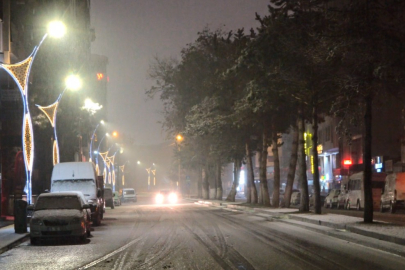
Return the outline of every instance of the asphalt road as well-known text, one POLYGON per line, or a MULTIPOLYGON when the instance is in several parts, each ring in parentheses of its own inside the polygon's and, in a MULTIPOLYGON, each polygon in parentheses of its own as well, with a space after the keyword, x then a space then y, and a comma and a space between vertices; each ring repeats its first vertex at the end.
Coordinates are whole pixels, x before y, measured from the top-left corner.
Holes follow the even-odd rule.
MULTIPOLYGON (((304 229, 300 227, 276 221, 271 222, 262 217, 250 215, 243 213, 202 206, 185 201, 175 205, 155 206, 149 198, 140 198, 138 203, 129 203, 113 209, 107 209, 102 225, 94 228, 91 238, 85 243, 78 243, 67 241, 48 241, 39 246, 32 246, 27 242, 7 252, 0 255, 0 269, 7 269, 212 269, 383 269, 405 269, 405 258, 376 249, 367 247, 367 238, 364 237, 361 245, 304 229)), ((346 234, 350 238, 350 232, 340 232, 346 234)))

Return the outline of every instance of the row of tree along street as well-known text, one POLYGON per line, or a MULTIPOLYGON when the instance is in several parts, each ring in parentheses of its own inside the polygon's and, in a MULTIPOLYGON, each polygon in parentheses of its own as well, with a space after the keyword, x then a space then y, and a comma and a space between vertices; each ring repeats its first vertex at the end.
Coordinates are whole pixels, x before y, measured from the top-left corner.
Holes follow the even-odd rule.
MULTIPOLYGON (((373 222, 373 210, 371 182, 371 112, 373 101, 386 95, 400 96, 403 92, 405 74, 404 57, 405 2, 397 0, 354 0, 348 1, 308 0, 270 0, 267 15, 255 15, 260 27, 247 33, 242 29, 228 32, 206 29, 198 33, 196 41, 182 48, 180 60, 157 58, 151 66, 150 76, 156 83, 146 93, 151 97, 158 95, 164 103, 163 126, 171 139, 178 133, 185 135, 175 154, 182 167, 199 172, 199 196, 208 199, 208 179, 215 179, 216 199, 222 199, 221 168, 225 163, 235 162, 234 184, 226 200, 234 201, 239 179, 239 169, 242 163, 246 163, 248 168, 248 203, 279 206, 280 173, 278 151, 281 134, 293 133, 294 137, 284 201, 289 206, 296 167, 298 171, 301 194, 300 211, 309 211, 308 182, 306 178, 306 168, 304 142, 305 123, 311 123, 313 130, 313 145, 317 145, 318 116, 331 115, 340 119, 338 132, 343 140, 357 122, 363 124, 365 140, 363 163, 365 176, 364 185, 365 199, 364 222, 373 222), (274 193, 271 203, 267 185, 266 173, 267 149, 272 145, 274 160, 274 193), (260 173, 260 184, 259 195, 254 184, 252 153, 259 153, 260 173)), ((314 178, 315 213, 321 213, 319 172, 315 169, 314 178)), ((318 168, 317 148, 313 146, 314 167, 318 168)))

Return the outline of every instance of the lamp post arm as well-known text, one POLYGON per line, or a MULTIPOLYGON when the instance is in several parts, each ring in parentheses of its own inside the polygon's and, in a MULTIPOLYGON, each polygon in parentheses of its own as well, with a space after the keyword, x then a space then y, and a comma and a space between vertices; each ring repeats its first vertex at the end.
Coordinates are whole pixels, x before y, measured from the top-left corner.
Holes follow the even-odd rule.
POLYGON ((93 132, 90 143, 89 152, 89 156, 91 159, 93 155, 92 151, 92 147, 95 134, 100 124, 99 122, 93 132))

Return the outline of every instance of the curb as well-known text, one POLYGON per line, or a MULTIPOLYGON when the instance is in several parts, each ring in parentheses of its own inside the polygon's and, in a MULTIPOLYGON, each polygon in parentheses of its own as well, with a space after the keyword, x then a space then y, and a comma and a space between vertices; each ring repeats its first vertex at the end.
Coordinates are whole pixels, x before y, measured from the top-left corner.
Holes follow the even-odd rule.
POLYGON ((18 245, 28 240, 29 240, 30 234, 31 233, 23 233, 20 238, 19 238, 15 241, 11 243, 6 246, 0 248, 0 254, 1 254, 7 251, 12 249, 18 245))

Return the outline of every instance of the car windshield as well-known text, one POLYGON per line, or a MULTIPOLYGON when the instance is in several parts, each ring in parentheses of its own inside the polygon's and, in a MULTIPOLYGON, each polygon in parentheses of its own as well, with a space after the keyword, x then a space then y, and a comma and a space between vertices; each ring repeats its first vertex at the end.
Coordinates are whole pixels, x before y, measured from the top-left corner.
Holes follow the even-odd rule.
POLYGON ((135 191, 134 190, 124 190, 123 193, 125 195, 130 195, 133 194, 131 195, 135 194, 135 191))
POLYGON ((40 197, 36 203, 35 206, 35 210, 57 209, 81 209, 81 204, 79 200, 76 196, 57 196, 53 197, 40 197))

